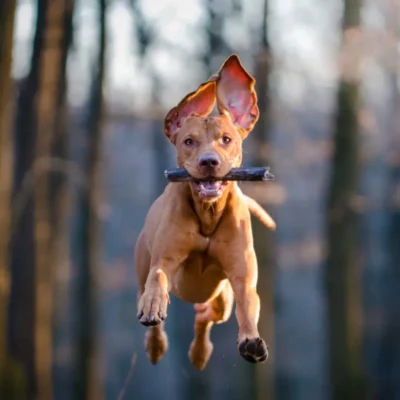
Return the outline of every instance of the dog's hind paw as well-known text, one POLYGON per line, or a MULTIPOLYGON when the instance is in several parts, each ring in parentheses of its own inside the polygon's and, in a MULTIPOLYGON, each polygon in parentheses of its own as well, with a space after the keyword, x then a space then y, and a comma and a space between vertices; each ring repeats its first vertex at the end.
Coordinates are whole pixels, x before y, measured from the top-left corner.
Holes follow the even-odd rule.
POLYGON ((249 362, 254 363, 261 363, 266 361, 268 357, 268 346, 262 338, 258 337, 257 338, 249 339, 247 338, 241 341, 238 346, 240 355, 249 362))
POLYGON ((154 326, 160 324, 167 316, 167 306, 170 302, 168 293, 160 289, 153 289, 144 292, 139 301, 138 313, 137 316, 140 322, 141 323, 146 326, 154 326))
POLYGON ((168 349, 168 339, 166 334, 163 330, 159 330, 159 328, 149 328, 146 333, 145 338, 145 346, 147 353, 149 359, 153 365, 157 364, 162 358, 168 349))
POLYGON ((213 345, 209 339, 202 341, 197 341, 195 340, 191 343, 188 355, 191 362, 196 368, 196 369, 200 371, 204 369, 210 358, 213 351, 213 345))

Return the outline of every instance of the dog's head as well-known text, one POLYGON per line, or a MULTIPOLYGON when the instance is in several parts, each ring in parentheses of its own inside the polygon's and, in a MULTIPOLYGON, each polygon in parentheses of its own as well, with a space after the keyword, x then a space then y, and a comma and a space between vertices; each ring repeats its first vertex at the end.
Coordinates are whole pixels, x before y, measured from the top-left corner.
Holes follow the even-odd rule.
POLYGON ((219 72, 195 91, 186 96, 177 106, 170 110, 165 119, 164 126, 165 135, 176 146, 178 166, 186 168, 191 175, 199 181, 192 182, 193 192, 197 194, 201 200, 211 202, 219 199, 228 185, 227 181, 217 180, 227 174, 232 168, 239 167, 242 161, 242 143, 257 122, 259 115, 256 93, 254 89, 255 80, 244 68, 236 55, 232 55, 223 64, 219 72), (214 106, 217 101, 218 116, 209 116, 214 106))

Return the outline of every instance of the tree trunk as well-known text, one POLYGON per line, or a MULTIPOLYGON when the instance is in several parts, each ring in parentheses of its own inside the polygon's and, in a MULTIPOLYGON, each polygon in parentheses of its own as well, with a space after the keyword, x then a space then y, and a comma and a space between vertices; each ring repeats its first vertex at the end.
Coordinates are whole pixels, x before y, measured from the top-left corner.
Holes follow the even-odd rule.
MULTIPOLYGON (((10 265, 9 248, 11 236, 11 226, 10 224, 11 206, 13 154, 12 141, 13 104, 12 93, 12 80, 11 75, 14 17, 16 5, 16 0, 3 0, 0 4, 0 86, 1 89, 0 94, 0 224, 1 228, 0 235, 0 397, 6 397, 5 386, 6 382, 7 352, 7 328, 8 316, 7 316, 10 285, 10 265)), ((11 397, 11 393, 8 393, 8 397, 11 397)))
MULTIPOLYGON (((359 66, 356 61, 352 64, 353 73, 350 80, 342 74, 338 87, 336 115, 333 138, 335 149, 332 165, 331 179, 328 197, 326 283, 328 310, 328 332, 330 379, 332 390, 332 399, 365 399, 361 349, 362 336, 360 319, 362 313, 360 264, 358 258, 358 218, 355 206, 359 177, 359 129, 357 119, 359 103, 359 66)), ((347 48, 347 40, 353 39, 360 29, 361 0, 346 0, 343 21, 343 49, 347 48)))
POLYGON ((41 62, 47 4, 47 0, 38 0, 36 26, 30 70, 28 75, 20 84, 18 96, 15 133, 14 152, 15 162, 14 167, 12 228, 13 234, 11 241, 11 289, 9 305, 9 349, 10 355, 20 367, 27 385, 27 393, 30 399, 36 396, 34 351, 34 333, 35 287, 35 266, 33 204, 32 196, 26 192, 25 188, 32 172, 35 148, 37 122, 36 115, 36 98, 38 90, 40 65, 41 62))
MULTIPOLYGON (((272 366, 273 362, 272 355, 274 351, 274 310, 275 248, 273 233, 253 217, 254 244, 257 256, 259 273, 258 290, 260 294, 261 308, 259 327, 260 334, 267 342, 271 350, 268 362, 258 367, 256 371, 256 398, 270 400, 274 399, 274 379, 272 366)), ((255 151, 252 161, 252 167, 259 166, 271 165, 270 148, 269 144, 270 140, 270 118, 269 83, 271 68, 271 62, 270 45, 268 39, 267 25, 268 21, 268 0, 264 0, 264 4, 261 47, 256 57, 256 65, 255 74, 260 116, 253 133, 255 142, 255 151)), ((267 204, 262 204, 264 208, 268 208, 267 204)))
POLYGON ((62 167, 60 171, 53 173, 50 178, 51 216, 51 222, 54 228, 53 242, 52 246, 53 252, 53 267, 55 270, 54 290, 56 291, 58 300, 55 306, 59 306, 54 313, 55 318, 63 319, 65 309, 68 303, 66 287, 67 289, 66 275, 65 271, 70 268, 70 230, 69 221, 71 201, 71 195, 70 191, 71 179, 69 172, 68 165, 70 161, 69 146, 69 119, 67 103, 67 62, 73 36, 73 24, 74 0, 65 0, 65 10, 63 23, 64 27, 64 32, 62 44, 62 50, 60 70, 57 92, 58 96, 53 145, 52 150, 53 157, 59 162, 62 167))
POLYGON ((99 49, 98 58, 95 67, 90 101, 87 131, 89 148, 86 169, 88 173, 86 192, 81 204, 82 218, 82 258, 80 267, 81 277, 81 283, 79 293, 79 317, 78 348, 74 400, 100 400, 102 396, 98 373, 100 363, 97 352, 97 340, 96 327, 98 321, 96 309, 98 301, 98 290, 96 281, 102 261, 101 252, 101 222, 99 216, 99 211, 101 204, 101 157, 103 137, 103 110, 104 106, 103 89, 105 70, 106 40, 107 36, 106 27, 106 0, 99 0, 99 49))
POLYGON ((53 398, 52 371, 52 350, 53 270, 53 255, 52 240, 54 232, 50 217, 51 204, 50 199, 50 186, 49 173, 52 169, 50 158, 56 124, 57 106, 60 94, 58 94, 63 52, 65 0, 53 0, 48 2, 45 25, 43 49, 37 103, 37 122, 36 155, 34 170, 35 179, 34 192, 35 246, 35 299, 35 361, 38 399, 49 400, 53 398))
MULTIPOLYGON (((400 142, 399 135, 400 117, 399 113, 400 103, 400 91, 398 85, 399 74, 396 66, 400 63, 400 58, 397 52, 393 52, 392 63, 388 65, 389 85, 391 93, 388 102, 388 113, 387 124, 389 135, 389 148, 391 153, 387 158, 392 161, 388 167, 389 173, 387 196, 388 223, 385 240, 388 257, 388 271, 386 283, 382 289, 385 294, 384 313, 386 318, 385 330, 383 334, 379 367, 382 372, 377 396, 381 398, 392 398, 400 394, 400 349, 398 345, 400 334, 400 271, 399 267, 400 253, 400 163, 400 142)), ((400 37, 400 28, 399 24, 400 12, 400 4, 392 1, 388 7, 387 26, 388 31, 393 33, 398 45, 400 37)))
MULTIPOLYGON (((384 334, 384 344, 383 348, 384 354, 380 357, 381 362, 380 366, 385 372, 385 377, 379 391, 381 398, 395 398, 400 392, 400 384, 399 380, 400 368, 400 352, 398 343, 400 332, 400 319, 399 315, 400 299, 400 272, 399 268, 400 250, 400 203, 399 199, 400 187, 400 169, 399 165, 394 165, 390 171, 389 192, 388 201, 389 199, 389 220, 387 236, 387 249, 389 257, 389 280, 390 284, 385 289, 387 292, 386 296, 387 302, 386 306, 387 320, 387 325, 384 334)), ((400 153, 399 148, 396 153, 400 153)))
POLYGON ((221 48, 221 33, 223 22, 223 15, 220 14, 214 11, 215 0, 206 0, 207 8, 206 8, 208 16, 207 35, 207 39, 209 48, 204 56, 204 62, 207 69, 208 74, 207 78, 216 73, 217 71, 214 70, 214 57, 218 55, 218 52, 221 48))

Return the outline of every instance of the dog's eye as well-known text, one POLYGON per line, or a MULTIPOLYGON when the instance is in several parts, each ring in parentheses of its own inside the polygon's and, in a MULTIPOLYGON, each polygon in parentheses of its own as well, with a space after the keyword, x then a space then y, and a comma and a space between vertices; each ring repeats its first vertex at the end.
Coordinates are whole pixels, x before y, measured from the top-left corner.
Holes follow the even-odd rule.
POLYGON ((185 138, 184 144, 187 146, 192 146, 194 143, 193 139, 189 138, 187 138, 186 140, 185 138))
POLYGON ((231 142, 231 138, 230 138, 227 136, 223 136, 222 138, 222 142, 225 144, 227 144, 231 142))

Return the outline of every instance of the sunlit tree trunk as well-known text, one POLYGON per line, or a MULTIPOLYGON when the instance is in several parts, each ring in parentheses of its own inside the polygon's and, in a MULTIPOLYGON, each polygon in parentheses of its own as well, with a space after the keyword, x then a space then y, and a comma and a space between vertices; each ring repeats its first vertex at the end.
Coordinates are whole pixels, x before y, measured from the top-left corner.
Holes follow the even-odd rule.
POLYGON ((104 106, 103 91, 106 63, 106 41, 107 37, 106 26, 106 0, 98 0, 99 26, 98 57, 94 66, 94 75, 92 85, 87 128, 88 138, 88 152, 86 169, 87 173, 87 181, 86 194, 82 202, 82 246, 83 256, 81 261, 80 270, 82 282, 79 294, 79 309, 78 354, 74 393, 74 400, 100 400, 102 395, 99 378, 101 361, 98 356, 98 335, 96 331, 98 324, 98 316, 96 310, 98 302, 98 289, 96 281, 99 274, 102 260, 101 239, 101 223, 99 214, 101 203, 102 155, 103 129, 103 110, 104 106))
MULTIPOLYGON (((270 400, 274 398, 273 354, 274 350, 274 292, 275 268, 274 249, 275 245, 273 232, 269 230, 258 221, 253 218, 254 243, 258 261, 259 274, 258 285, 258 290, 260 294, 261 308, 259 327, 260 334, 267 342, 271 350, 268 362, 259 366, 256 371, 256 399, 270 400)), ((267 26, 268 20, 268 0, 264 0, 263 21, 261 35, 261 46, 255 60, 255 70, 256 86, 260 116, 253 133, 255 142, 255 152, 252 161, 252 166, 260 166, 271 165, 270 142, 270 95, 269 84, 271 68, 271 57, 267 26)), ((262 204, 264 208, 271 210, 267 204, 262 204)))
POLYGON ((10 216, 11 212, 12 176, 13 158, 12 133, 13 112, 12 83, 11 73, 13 38, 14 16, 16 4, 16 0, 3 0, 0 4, 0 107, 0 228, 1 226, 0 235, 0 397, 5 396, 5 388, 7 356, 7 339, 8 305, 10 286, 10 265, 9 248, 11 236, 10 216))
POLYGON ((45 23, 43 50, 40 69, 39 88, 37 100, 37 122, 36 155, 34 169, 35 178, 34 193, 35 243, 35 332, 35 362, 38 398, 45 400, 53 399, 52 370, 52 346, 53 276, 53 254, 52 241, 54 232, 50 217, 51 204, 50 199, 50 183, 49 174, 52 168, 50 158, 56 123, 57 107, 59 96, 59 85, 63 52, 65 0, 52 0, 48 2, 45 23))
MULTIPOLYGON (((358 60, 354 59, 351 65, 351 70, 343 70, 339 82, 337 97, 337 105, 334 129, 334 152, 328 198, 326 282, 328 314, 328 337, 330 382, 332 389, 332 399, 365 399, 362 362, 362 333, 361 320, 362 310, 360 262, 358 252, 358 219, 356 205, 360 169, 359 156, 359 134, 358 117, 360 90, 359 86, 360 78, 358 60)), ((361 0, 345 0, 344 5, 342 48, 344 52, 351 45, 350 41, 360 37, 360 24, 361 0)), ((350 55, 343 53, 343 61, 350 55)), ((344 63, 344 67, 349 67, 348 63, 344 63)))

